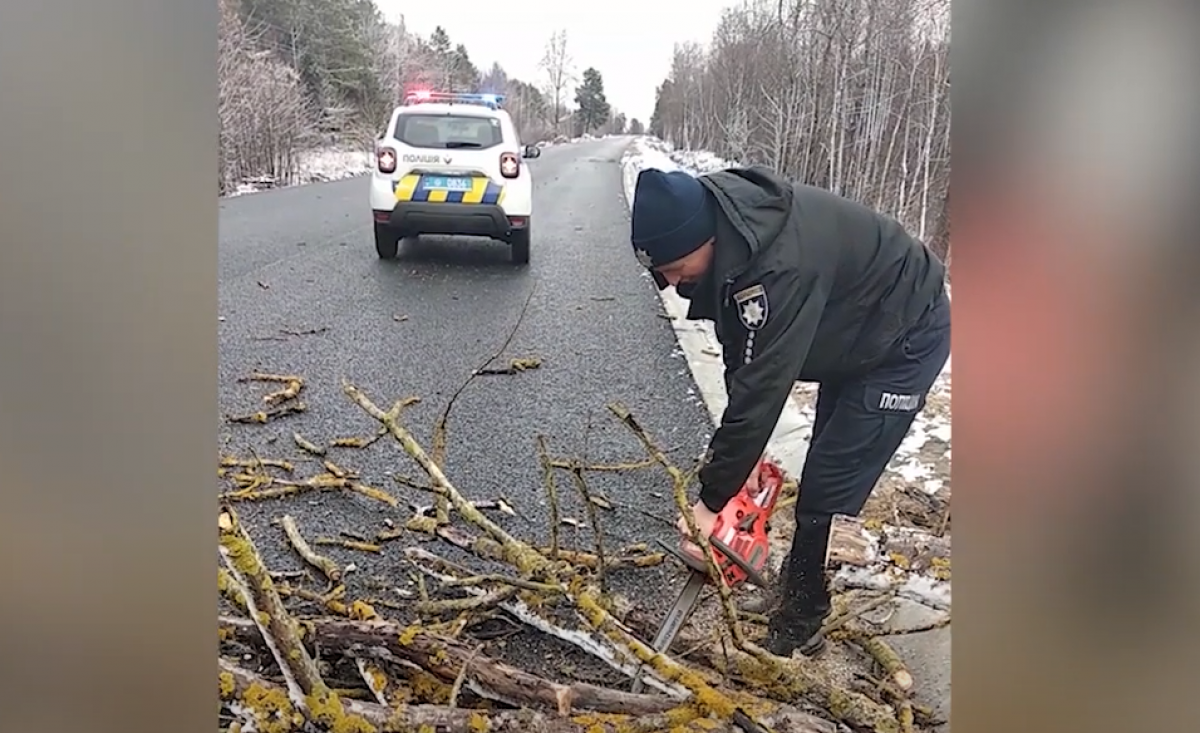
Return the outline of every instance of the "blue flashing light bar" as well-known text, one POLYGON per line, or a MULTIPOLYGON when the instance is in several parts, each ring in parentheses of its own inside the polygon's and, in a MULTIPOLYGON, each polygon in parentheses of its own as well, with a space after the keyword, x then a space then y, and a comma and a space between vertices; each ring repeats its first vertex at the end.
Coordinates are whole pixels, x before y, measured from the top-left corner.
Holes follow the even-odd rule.
POLYGON ((498 109, 504 100, 504 95, 492 94, 436 92, 424 90, 407 93, 405 100, 406 105, 422 103, 469 104, 479 104, 494 109, 498 109))

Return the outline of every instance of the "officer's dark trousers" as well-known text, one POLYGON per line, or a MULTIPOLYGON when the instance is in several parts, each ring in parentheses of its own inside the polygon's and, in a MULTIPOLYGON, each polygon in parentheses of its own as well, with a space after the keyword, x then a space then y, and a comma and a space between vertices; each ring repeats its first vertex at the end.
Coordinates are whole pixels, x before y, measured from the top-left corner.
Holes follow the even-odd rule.
POLYGON ((858 515, 925 403, 925 398, 950 355, 950 307, 946 294, 941 295, 898 345, 892 357, 863 377, 839 383, 822 383, 819 388, 811 440, 799 484, 799 494, 796 506, 796 532, 784 572, 783 613, 792 622, 808 621, 829 613, 829 599, 823 567, 832 514, 858 515))

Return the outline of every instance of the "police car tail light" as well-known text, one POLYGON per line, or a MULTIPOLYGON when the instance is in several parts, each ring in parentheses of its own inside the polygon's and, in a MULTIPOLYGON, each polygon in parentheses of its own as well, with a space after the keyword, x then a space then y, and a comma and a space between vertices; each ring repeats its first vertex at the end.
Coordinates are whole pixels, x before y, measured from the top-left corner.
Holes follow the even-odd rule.
POLYGON ((506 152, 501 154, 500 161, 500 167, 501 175, 506 178, 518 178, 520 171, 520 160, 515 154, 506 152))
POLYGON ((378 170, 382 173, 389 174, 395 172, 397 164, 397 155, 394 149, 387 147, 377 149, 376 153, 378 170))

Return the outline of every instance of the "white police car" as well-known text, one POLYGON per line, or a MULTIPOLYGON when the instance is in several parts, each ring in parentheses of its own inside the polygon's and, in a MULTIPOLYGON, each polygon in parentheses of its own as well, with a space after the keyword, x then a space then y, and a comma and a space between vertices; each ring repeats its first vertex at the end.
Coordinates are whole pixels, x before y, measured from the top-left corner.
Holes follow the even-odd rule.
POLYGON ((522 146, 510 116, 501 107, 501 95, 443 93, 425 91, 409 93, 403 106, 395 109, 381 138, 376 143, 376 164, 369 191, 374 220, 376 249, 380 258, 394 259, 401 239, 422 234, 468 235, 489 237, 510 244, 512 261, 521 265, 529 262, 532 206, 532 178, 523 158, 537 158, 541 152, 536 146, 522 146))

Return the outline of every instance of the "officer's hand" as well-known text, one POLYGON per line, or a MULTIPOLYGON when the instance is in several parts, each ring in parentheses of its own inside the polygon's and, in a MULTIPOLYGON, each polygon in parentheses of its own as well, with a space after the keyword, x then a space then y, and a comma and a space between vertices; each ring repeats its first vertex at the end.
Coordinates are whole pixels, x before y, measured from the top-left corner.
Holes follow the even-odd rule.
POLYGON ((751 497, 757 497, 762 488, 761 481, 761 469, 763 465, 761 461, 756 462, 744 485, 751 497))
MULTIPOLYGON (((702 536, 707 539, 712 533, 718 515, 710 510, 702 501, 697 501, 691 509, 697 528, 702 536)), ((691 541, 692 536, 684 517, 680 516, 677 522, 677 528, 685 540, 685 547, 699 554, 699 549, 691 541)))

